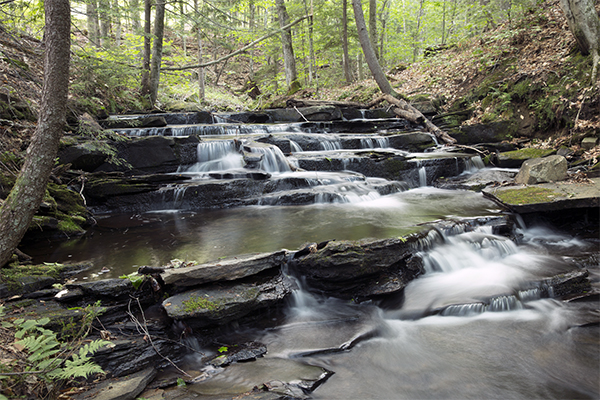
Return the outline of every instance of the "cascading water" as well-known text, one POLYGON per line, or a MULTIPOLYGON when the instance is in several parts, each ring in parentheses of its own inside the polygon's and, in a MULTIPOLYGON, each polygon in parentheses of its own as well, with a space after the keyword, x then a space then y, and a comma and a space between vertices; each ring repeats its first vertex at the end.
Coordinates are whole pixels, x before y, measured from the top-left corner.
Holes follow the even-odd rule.
POLYGON ((252 147, 250 152, 262 154, 262 159, 260 163, 260 168, 266 172, 275 173, 290 172, 291 168, 286 157, 278 147, 274 146, 267 147, 252 147))
POLYGON ((228 170, 243 167, 243 160, 242 156, 237 149, 234 140, 226 141, 209 141, 199 143, 197 147, 197 154, 198 162, 191 166, 180 172, 204 172, 228 170))
POLYGON ((454 226, 451 230, 438 229, 418 243, 426 272, 406 287, 401 306, 382 308, 371 305, 354 305, 309 293, 299 284, 301 293, 295 295, 285 324, 281 328, 264 333, 259 339, 270 348, 268 357, 301 357, 306 363, 335 370, 335 375, 312 394, 312 398, 325 400, 347 398, 383 400, 390 399, 440 398, 531 399, 597 398, 598 390, 598 369, 597 330, 571 330, 579 315, 576 310, 550 298, 542 298, 538 287, 525 287, 542 280, 545 274, 567 270, 572 267, 562 259, 529 245, 547 235, 552 239, 545 241, 546 249, 557 243, 568 244, 572 253, 584 251, 589 244, 574 241, 553 231, 526 230, 522 245, 493 234, 491 228, 454 226))

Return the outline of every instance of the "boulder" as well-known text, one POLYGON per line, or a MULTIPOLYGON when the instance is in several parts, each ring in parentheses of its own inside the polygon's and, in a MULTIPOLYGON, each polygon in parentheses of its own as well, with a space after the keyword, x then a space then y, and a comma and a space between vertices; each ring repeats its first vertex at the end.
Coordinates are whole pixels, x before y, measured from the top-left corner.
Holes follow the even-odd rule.
POLYGON ((89 142, 80 143, 73 146, 69 146, 61 150, 58 154, 58 159, 60 164, 71 164, 71 169, 76 170, 81 170, 87 172, 92 172, 105 163, 109 156, 108 150, 111 148, 107 141, 91 141, 89 142))
POLYGON ((553 182, 565 180, 567 177, 567 161, 563 156, 555 155, 542 158, 531 159, 524 162, 515 179, 515 183, 520 184, 535 184, 547 182, 553 182))
POLYGON ((582 140, 581 145, 582 148, 588 150, 596 146, 598 142, 598 138, 596 137, 587 137, 582 140))
POLYGON ((450 132, 450 136, 457 140, 457 143, 465 145, 482 143, 483 142, 500 142, 509 138, 508 137, 510 132, 510 121, 501 121, 492 123, 468 125, 461 126, 459 130, 454 132, 450 132))
POLYGON ((359 241, 332 241, 325 244, 313 244, 297 252, 290 264, 297 274, 306 278, 306 282, 310 287, 334 296, 342 298, 351 298, 360 300, 401 291, 411 280, 422 273, 422 266, 419 259, 412 256, 414 250, 412 245, 417 239, 417 234, 406 238, 396 238, 379 240, 367 239, 359 241))
POLYGON ((266 270, 274 268, 280 268, 286 261, 286 251, 282 250, 277 252, 241 255, 199 265, 174 269, 167 269, 160 275, 166 285, 173 285, 177 287, 184 287, 197 286, 205 283, 221 281, 232 281, 254 275, 266 270))
POLYGON ((156 376, 156 371, 152 366, 146 369, 130 375, 125 376, 119 379, 110 379, 102 382, 85 392, 73 396, 72 399, 77 400, 82 400, 92 398, 95 400, 129 400, 136 399, 139 394, 145 389, 147 384, 156 376))
POLYGON ((522 149, 504 152, 499 153, 496 162, 496 167, 507 168, 520 168, 523 163, 527 160, 535 158, 539 158, 548 156, 554 154, 555 150, 551 149, 524 148, 522 149))
POLYGON ((242 282, 230 282, 202 287, 167 298, 162 304, 169 317, 178 320, 184 320, 192 328, 222 325, 249 315, 257 311, 269 308, 281 302, 291 293, 292 285, 281 273, 273 277, 266 277, 261 280, 256 279, 242 282))

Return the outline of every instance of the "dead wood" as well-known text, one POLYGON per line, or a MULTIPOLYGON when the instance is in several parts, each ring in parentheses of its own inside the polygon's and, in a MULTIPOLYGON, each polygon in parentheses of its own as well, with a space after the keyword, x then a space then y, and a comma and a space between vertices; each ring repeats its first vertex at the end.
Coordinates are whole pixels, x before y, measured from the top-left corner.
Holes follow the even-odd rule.
POLYGON ((354 102, 335 101, 319 100, 313 100, 297 99, 291 98, 286 101, 286 105, 288 108, 299 107, 325 106, 343 107, 356 108, 369 108, 365 105, 360 103, 354 102))
POLYGON ((445 144, 453 144, 457 141, 435 125, 418 110, 401 98, 396 98, 389 94, 384 94, 382 97, 391 104, 395 106, 391 109, 395 114, 414 123, 423 124, 427 130, 429 132, 433 134, 445 144))

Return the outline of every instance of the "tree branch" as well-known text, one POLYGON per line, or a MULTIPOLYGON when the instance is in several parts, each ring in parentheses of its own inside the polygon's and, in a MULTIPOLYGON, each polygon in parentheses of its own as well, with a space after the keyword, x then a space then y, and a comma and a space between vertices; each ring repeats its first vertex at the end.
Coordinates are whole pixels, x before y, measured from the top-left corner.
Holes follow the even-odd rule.
POLYGON ((239 54, 254 46, 260 42, 283 31, 312 16, 312 15, 306 15, 282 27, 278 30, 274 31, 255 40, 242 48, 216 60, 211 61, 206 63, 188 66, 180 67, 173 67, 161 68, 161 70, 167 70, 174 71, 181 70, 194 69, 206 67, 219 63, 239 54))

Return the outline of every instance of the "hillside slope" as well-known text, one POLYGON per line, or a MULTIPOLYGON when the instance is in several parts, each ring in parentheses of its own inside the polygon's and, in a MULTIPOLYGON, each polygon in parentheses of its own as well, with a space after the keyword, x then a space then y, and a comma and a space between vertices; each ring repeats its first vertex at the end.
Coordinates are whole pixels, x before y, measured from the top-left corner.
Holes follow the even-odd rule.
MULTIPOLYGON (((398 66, 387 74, 398 91, 408 96, 426 95, 437 100, 439 113, 454 113, 469 110, 446 120, 447 129, 461 125, 505 121, 508 127, 505 137, 527 146, 555 147, 566 146, 588 159, 594 159, 598 154, 598 147, 585 152, 579 146, 583 137, 598 137, 600 133, 600 94, 590 86, 591 57, 582 57, 579 53, 557 0, 547 0, 541 8, 531 11, 528 17, 512 24, 502 24, 489 31, 437 52, 431 57, 410 66, 398 66)), ((5 157, 7 152, 17 156, 26 148, 32 130, 41 89, 43 44, 34 38, 10 33, 0 25, 0 46, 3 56, 0 60, 0 153, 5 167, 10 158, 5 157)), ((378 89, 372 79, 345 86, 315 90, 308 88, 295 95, 324 100, 352 100, 367 103, 378 95, 378 89)), ((85 103, 84 99, 73 98, 73 114, 86 111, 75 105, 85 103)), ((210 104, 205 109, 217 109, 222 105, 210 104)), ((240 82, 225 82, 234 89, 240 82)), ((247 97, 248 108, 256 105, 247 97)), ((281 103, 271 98, 270 103, 281 103)))

